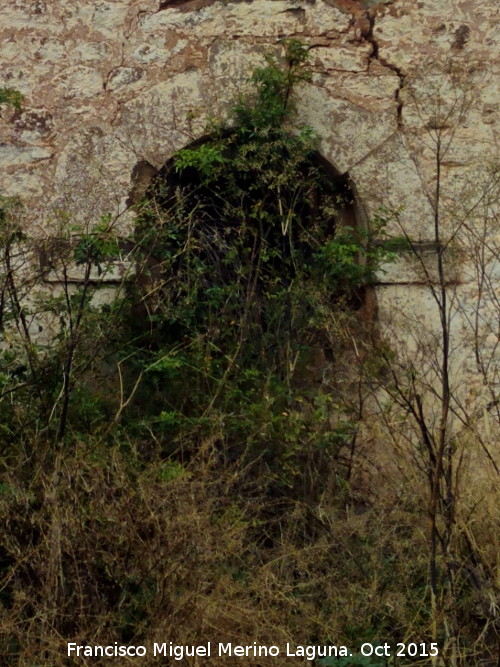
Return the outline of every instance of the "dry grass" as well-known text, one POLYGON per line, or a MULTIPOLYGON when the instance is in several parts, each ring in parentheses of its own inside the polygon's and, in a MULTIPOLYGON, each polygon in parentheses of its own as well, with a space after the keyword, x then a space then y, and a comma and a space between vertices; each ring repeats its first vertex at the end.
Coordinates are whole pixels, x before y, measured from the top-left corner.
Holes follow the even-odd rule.
MULTIPOLYGON (((6 519, 3 548, 1 664, 25 667, 36 665, 101 664, 98 659, 76 662, 66 659, 67 641, 83 644, 145 644, 167 641, 191 645, 213 641, 267 645, 343 643, 356 648, 363 640, 424 641, 430 630, 427 572, 426 520, 416 490, 395 484, 384 497, 361 502, 361 489, 351 488, 350 501, 334 476, 316 505, 285 497, 270 498, 261 492, 265 482, 263 469, 214 465, 208 456, 185 467, 169 467, 157 459, 141 464, 131 451, 119 445, 108 447, 77 443, 74 454, 56 463, 39 465, 30 482, 21 485, 19 471, 4 479, 1 512, 6 519)), ((491 493, 463 530, 490 571, 498 562, 496 500, 491 493)), ((467 595, 461 613, 471 640, 491 642, 495 621, 485 622, 483 589, 467 595)), ((304 665, 303 658, 238 659, 241 665, 304 665)), ((213 664, 234 665, 234 658, 219 657, 213 664)), ((161 664, 151 657, 135 660, 142 665, 161 664)), ((196 659, 184 658, 183 665, 197 665, 196 659)), ((471 503, 464 497, 464 521, 471 503)), ((356 473, 353 479, 365 484, 367 478, 356 473)), ((467 664, 493 664, 470 660, 467 664)))

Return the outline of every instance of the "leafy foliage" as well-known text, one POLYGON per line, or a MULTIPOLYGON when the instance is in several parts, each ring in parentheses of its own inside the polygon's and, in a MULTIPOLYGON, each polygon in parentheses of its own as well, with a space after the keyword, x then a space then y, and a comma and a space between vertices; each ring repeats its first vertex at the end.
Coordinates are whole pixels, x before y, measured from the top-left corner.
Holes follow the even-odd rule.
MULTIPOLYGON (((382 470, 370 461, 372 434, 364 431, 372 378, 384 372, 358 310, 378 265, 409 244, 406 238, 379 243, 390 212, 382 210, 371 226, 379 241, 354 223, 355 204, 348 180, 334 173, 318 155, 315 132, 296 121, 293 87, 309 79, 308 48, 293 39, 285 43, 284 59, 271 56, 252 75, 250 93, 237 100, 228 119, 211 125, 209 137, 178 152, 154 182, 138 211, 135 239, 118 239, 111 215, 77 225, 66 210, 53 213, 60 222, 60 238, 38 248, 23 231, 22 208, 14 200, 0 199, 0 448, 0 515, 7 518, 0 551, 0 662, 7 665, 66 664, 67 641, 93 644, 148 643, 164 636, 181 646, 217 640, 283 646, 290 640, 313 645, 326 636, 353 647, 380 637, 430 637, 426 524, 421 501, 400 471, 387 494, 382 470), (125 245, 136 260, 136 276, 120 285, 107 302, 99 289, 125 245)), ((330 663, 347 666, 376 665, 377 660, 358 655, 330 663)), ((464 585, 464 604, 477 613, 471 590, 464 585)), ((303 660, 271 659, 261 665, 302 664, 303 660)), ((235 664, 230 656, 219 658, 220 666, 235 664)), ((2 101, 18 102, 4 91, 2 101)))
POLYGON ((0 105, 5 104, 13 107, 20 111, 23 98, 22 94, 17 90, 5 87, 0 87, 0 105))
MULTIPOLYGON (((314 354, 323 349, 331 359, 343 344, 335 336, 333 322, 354 317, 364 290, 386 250, 371 245, 368 234, 345 223, 355 204, 347 179, 334 174, 318 156, 316 135, 308 126, 289 126, 294 114, 293 87, 310 77, 307 48, 295 39, 285 42, 284 65, 273 56, 266 57, 266 66, 256 69, 251 79, 253 92, 237 101, 228 120, 219 122, 206 140, 179 151, 150 187, 137 220, 137 239, 143 254, 145 303, 156 328, 146 363, 149 373, 154 373, 157 391, 176 419, 170 421, 170 446, 194 447, 188 443, 197 431, 213 427, 212 419, 224 419, 226 438, 220 449, 231 458, 246 452, 250 459, 264 455, 285 485, 293 485, 307 450, 320 451, 328 458, 343 449, 338 437, 318 429, 312 437, 308 427, 310 418, 300 405, 312 404, 314 413, 322 403, 324 429, 335 407, 321 397, 322 391, 309 395, 302 380, 314 354)), ((166 428, 165 419, 158 419, 155 428, 166 428)))
POLYGON ((93 264, 97 267, 99 272, 101 272, 101 265, 105 264, 119 255, 119 246, 118 241, 111 224, 111 216, 106 215, 94 227, 90 233, 81 234, 73 252, 75 261, 77 265, 93 264))

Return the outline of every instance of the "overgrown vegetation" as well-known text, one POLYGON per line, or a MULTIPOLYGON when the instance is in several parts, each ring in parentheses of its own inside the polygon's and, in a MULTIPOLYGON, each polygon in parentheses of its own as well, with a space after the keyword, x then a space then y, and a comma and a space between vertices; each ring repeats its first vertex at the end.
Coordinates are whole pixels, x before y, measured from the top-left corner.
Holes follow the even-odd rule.
MULTIPOLYGON (((433 406, 418 413, 417 367, 399 368, 397 356, 381 340, 363 306, 376 271, 402 241, 385 238, 384 224, 398 212, 383 211, 367 233, 355 220, 356 203, 348 180, 334 173, 317 154, 317 139, 311 129, 296 123, 293 89, 310 76, 307 47, 290 39, 281 58, 270 56, 251 78, 251 93, 237 100, 228 119, 212 123, 205 139, 178 152, 152 183, 138 209, 135 239, 122 240, 112 217, 77 224, 66 211, 54 211, 60 238, 36 247, 23 232, 21 204, 4 198, 1 203, 0 369, 1 461, 0 509, 6 524, 0 554, 2 571, 0 656, 3 665, 81 665, 67 656, 67 641, 90 645, 227 642, 268 645, 348 645, 354 656, 322 665, 429 664, 429 657, 408 656, 400 662, 357 654, 362 642, 444 642, 450 638, 443 629, 451 618, 470 665, 488 665, 499 633, 491 620, 478 615, 477 591, 460 569, 450 595, 446 555, 429 549, 428 517, 422 510, 428 488, 439 491, 434 519, 439 530, 446 508, 446 485, 434 461, 452 451, 449 437, 432 423, 433 406), (391 433, 398 460, 377 460, 372 442, 391 433), (118 289, 103 290, 107 280, 131 264, 118 289), (429 562, 441 575, 429 588, 429 562), (430 434, 432 450, 425 450, 421 434, 430 434), (409 433, 413 417, 418 438, 409 433)), ((453 560, 467 552, 467 571, 475 573, 473 540, 484 534, 459 525, 467 547, 454 546, 453 560)), ((303 665, 304 659, 285 656, 240 660, 241 665, 303 665)), ((234 657, 218 657, 213 664, 234 666, 234 657)), ((451 653, 443 655, 446 665, 460 664, 451 653)), ((411 253, 413 245, 402 229, 402 239, 411 253)), ((157 664, 150 655, 140 664, 157 664)))
MULTIPOLYGON (((298 126, 292 135, 287 123, 293 111, 292 87, 307 76, 307 51, 299 42, 288 42, 285 69, 272 57, 251 77, 257 93, 239 101, 233 110, 234 126, 215 125, 208 140, 178 152, 152 185, 141 208, 137 230, 144 269, 137 285, 148 293, 142 299, 151 333, 140 362, 158 399, 157 423, 147 425, 163 442, 164 454, 180 449, 188 458, 199 449, 200 438, 217 436, 212 447, 217 459, 257 461, 273 472, 267 481, 292 488, 308 466, 311 491, 317 498, 324 486, 316 479, 326 462, 338 457, 354 427, 355 417, 346 392, 321 388, 321 376, 313 378, 314 387, 307 387, 308 368, 318 354, 332 359, 347 346, 352 308, 359 307, 378 260, 387 252, 369 247, 366 233, 346 224, 342 216, 355 205, 346 179, 333 179, 316 156, 316 140, 310 128, 298 126), (188 395, 182 388, 192 387, 188 395)), ((320 373, 334 366, 326 362, 320 373)))
POLYGON ((0 105, 4 104, 8 106, 11 106, 18 110, 20 109, 22 104, 23 98, 22 94, 17 90, 6 87, 0 87, 0 105))

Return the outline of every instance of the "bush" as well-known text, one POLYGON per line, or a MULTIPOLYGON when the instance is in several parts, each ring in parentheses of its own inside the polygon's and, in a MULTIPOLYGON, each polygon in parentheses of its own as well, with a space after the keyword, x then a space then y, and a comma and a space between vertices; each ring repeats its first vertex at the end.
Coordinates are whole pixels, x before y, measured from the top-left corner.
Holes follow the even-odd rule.
MULTIPOLYGON (((354 650, 352 659, 334 664, 377 664, 355 653, 362 642, 435 640, 428 586, 428 550, 421 475, 409 458, 378 465, 369 446, 393 413, 382 406, 368 419, 374 379, 385 380, 383 363, 395 359, 386 347, 374 348, 375 334, 360 316, 359 307, 381 261, 390 258, 402 241, 372 243, 372 234, 347 222, 355 204, 348 180, 333 173, 317 154, 317 140, 310 128, 298 125, 294 113, 294 87, 309 78, 308 50, 298 40, 285 41, 283 60, 270 56, 251 78, 253 92, 237 100, 228 119, 211 125, 205 139, 178 152, 155 179, 138 209, 135 239, 120 240, 112 217, 77 225, 67 212, 57 212, 60 237, 37 248, 24 233, 19 202, 1 201, 0 376, 1 459, 0 514, 5 518, 0 557, 3 574, 0 589, 0 661, 6 665, 71 665, 65 644, 149 644, 154 641, 190 645, 213 641, 269 645, 345 644, 354 650), (106 301, 101 289, 107 276, 125 263, 131 257, 135 268, 106 301), (59 276, 59 287, 51 290, 46 281, 59 276), (51 336, 39 337, 41 325, 50 327, 51 336)), ((464 583, 454 614, 474 614, 473 597, 464 583)), ((282 656, 242 664, 302 665, 303 659, 282 656)), ((483 631, 477 619, 468 626, 471 647, 483 631)), ((387 214, 382 211, 371 231, 382 237, 387 214)), ((221 657, 217 665, 234 664, 234 657, 221 657)))

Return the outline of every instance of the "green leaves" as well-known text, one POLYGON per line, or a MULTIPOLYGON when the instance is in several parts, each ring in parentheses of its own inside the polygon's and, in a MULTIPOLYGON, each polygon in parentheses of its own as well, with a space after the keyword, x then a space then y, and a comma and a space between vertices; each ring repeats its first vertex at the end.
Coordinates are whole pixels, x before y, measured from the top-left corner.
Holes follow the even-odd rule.
POLYGON ((13 107, 18 110, 22 109, 21 108, 21 104, 24 98, 22 94, 17 90, 5 87, 0 87, 0 104, 6 104, 13 107))
POLYGON ((90 263, 95 264, 101 271, 101 265, 117 257, 119 251, 118 240, 113 230, 110 216, 103 216, 100 221, 93 229, 91 233, 81 235, 80 239, 75 246, 73 253, 76 264, 79 265, 90 263))
POLYGON ((223 144, 216 144, 206 143, 194 149, 187 148, 178 152, 174 157, 175 171, 180 172, 187 168, 193 168, 206 178, 213 177, 214 172, 223 164, 230 161, 222 155, 223 144))
POLYGON ((291 94, 294 87, 298 83, 309 79, 310 75, 308 47, 299 40, 295 39, 283 40, 285 67, 281 65, 275 56, 266 55, 266 66, 255 69, 250 79, 255 86, 255 94, 241 98, 233 108, 233 116, 241 132, 246 132, 251 136, 253 131, 265 128, 280 128, 283 123, 295 110, 291 94))
POLYGON ((144 354, 142 370, 159 398, 149 423, 156 434, 167 439, 169 453, 221 428, 227 456, 264 457, 277 485, 291 489, 300 477, 304 457, 332 459, 351 442, 357 429, 353 419, 331 420, 339 408, 319 388, 303 390, 315 354, 336 337, 329 329, 334 308, 346 309, 353 294, 370 281, 377 256, 362 231, 345 226, 343 215, 354 199, 346 178, 335 178, 316 154, 317 136, 310 127, 296 123, 292 133, 287 127, 294 113, 294 86, 309 78, 308 47, 297 40, 286 41, 284 59, 268 54, 265 65, 252 72, 253 93, 239 99, 227 119, 212 126, 213 134, 205 141, 180 150, 150 186, 137 226, 138 243, 144 255, 146 282, 142 297, 149 311, 147 341, 154 327, 152 349, 144 354))

